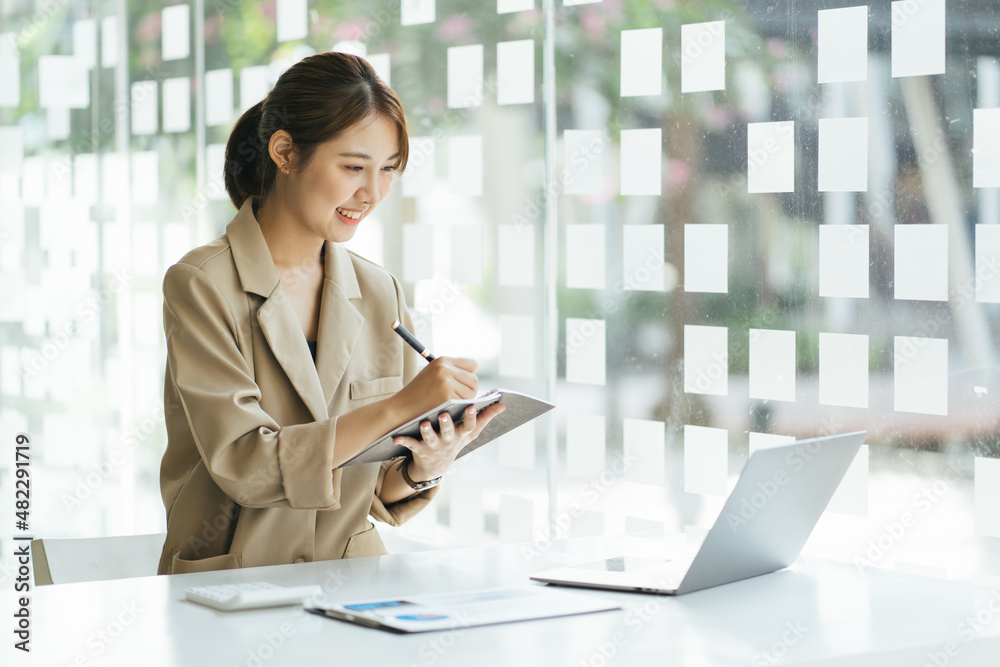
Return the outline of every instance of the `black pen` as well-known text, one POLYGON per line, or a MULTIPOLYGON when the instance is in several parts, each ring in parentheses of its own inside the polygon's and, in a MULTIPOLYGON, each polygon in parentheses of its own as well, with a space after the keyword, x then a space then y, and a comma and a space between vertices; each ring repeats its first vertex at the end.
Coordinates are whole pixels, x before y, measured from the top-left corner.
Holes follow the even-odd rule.
POLYGON ((394 320, 391 326, 394 331, 415 350, 428 361, 433 361, 436 357, 428 351, 426 347, 415 338, 398 320, 394 320))

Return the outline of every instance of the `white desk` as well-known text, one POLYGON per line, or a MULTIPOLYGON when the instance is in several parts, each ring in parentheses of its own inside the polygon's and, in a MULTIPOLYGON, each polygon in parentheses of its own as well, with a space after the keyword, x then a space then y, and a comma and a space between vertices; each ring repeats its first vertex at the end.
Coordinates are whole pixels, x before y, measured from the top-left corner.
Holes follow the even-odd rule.
POLYGON ((32 590, 32 654, 12 650, 13 593, 4 590, 2 665, 146 665, 275 667, 281 665, 402 665, 407 666, 564 665, 596 667, 607 665, 760 665, 812 662, 857 666, 926 665, 948 665, 1000 665, 1000 591, 963 584, 814 560, 800 560, 792 569, 675 598, 596 591, 586 593, 613 598, 625 608, 621 611, 421 635, 395 635, 314 616, 297 607, 224 613, 182 601, 187 586, 266 579, 279 584, 321 583, 332 601, 522 584, 531 571, 651 548, 661 543, 639 537, 607 537, 557 542, 528 561, 522 545, 472 548, 230 571, 41 587, 32 590))

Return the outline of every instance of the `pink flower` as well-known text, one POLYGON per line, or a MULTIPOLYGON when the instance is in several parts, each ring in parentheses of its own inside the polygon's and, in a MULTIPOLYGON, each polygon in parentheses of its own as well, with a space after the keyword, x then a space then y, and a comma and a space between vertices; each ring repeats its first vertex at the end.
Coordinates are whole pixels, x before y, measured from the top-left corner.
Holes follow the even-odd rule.
POLYGON ((472 32, 473 22, 466 14, 457 14, 448 18, 440 24, 435 33, 437 37, 443 41, 453 42, 460 38, 470 34, 472 32))
POLYGON ((672 189, 681 189, 690 182, 692 174, 692 169, 686 161, 674 158, 676 159, 668 159, 667 163, 666 176, 667 185, 672 189))
POLYGON ((370 29, 370 22, 366 19, 360 18, 355 20, 342 23, 338 23, 334 31, 335 41, 364 41, 370 29))
POLYGON ((580 15, 580 24, 585 34, 591 41, 600 43, 604 41, 606 35, 605 18, 602 12, 591 10, 581 10, 580 15))

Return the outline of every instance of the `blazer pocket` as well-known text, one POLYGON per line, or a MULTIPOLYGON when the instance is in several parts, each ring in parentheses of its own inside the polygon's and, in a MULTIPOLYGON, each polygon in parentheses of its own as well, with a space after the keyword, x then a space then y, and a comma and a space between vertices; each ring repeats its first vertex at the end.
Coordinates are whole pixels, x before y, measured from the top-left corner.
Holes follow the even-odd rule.
POLYGON ((238 569, 242 567, 242 554, 227 554, 195 560, 184 559, 180 557, 179 550, 175 549, 173 554, 170 574, 184 574, 219 570, 238 569))
POLYGON ((403 387, 402 377, 398 376, 394 376, 359 382, 351 382, 350 387, 350 398, 353 400, 360 400, 382 395, 395 393, 403 387))
POLYGON ((385 547, 374 525, 369 522, 368 528, 356 534, 349 538, 342 558, 351 558, 371 556, 384 555, 389 553, 385 547))

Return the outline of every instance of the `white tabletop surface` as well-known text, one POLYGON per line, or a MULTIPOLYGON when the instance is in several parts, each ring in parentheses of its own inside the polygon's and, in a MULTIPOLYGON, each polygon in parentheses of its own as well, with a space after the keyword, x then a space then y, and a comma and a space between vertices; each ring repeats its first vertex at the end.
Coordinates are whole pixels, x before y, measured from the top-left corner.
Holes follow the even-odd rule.
POLYGON ((676 552, 659 539, 617 536, 552 542, 545 550, 516 544, 194 574, 39 587, 31 591, 31 654, 12 650, 14 592, 3 591, 5 629, 0 664, 60 666, 146 665, 275 667, 281 665, 463 665, 565 665, 599 667, 606 665, 759 665, 788 664, 953 666, 958 665, 1000 665, 1000 590, 813 559, 802 559, 787 570, 675 598, 603 591, 580 591, 614 600, 623 607, 620 611, 417 635, 396 635, 315 616, 293 607, 222 613, 182 600, 188 586, 262 580, 286 585, 320 583, 329 602, 526 584, 528 574, 542 569, 617 555, 676 552))

